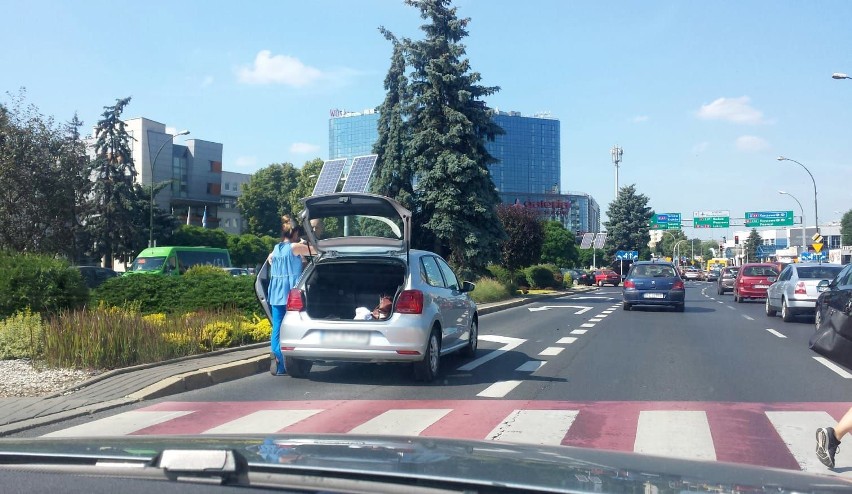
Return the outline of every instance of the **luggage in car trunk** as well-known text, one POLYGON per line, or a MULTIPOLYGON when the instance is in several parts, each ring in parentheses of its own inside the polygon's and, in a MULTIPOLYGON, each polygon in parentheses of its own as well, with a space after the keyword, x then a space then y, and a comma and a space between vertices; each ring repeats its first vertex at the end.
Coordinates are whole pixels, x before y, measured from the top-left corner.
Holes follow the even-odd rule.
POLYGON ((402 262, 386 259, 378 260, 352 259, 346 260, 322 262, 314 265, 305 282, 305 291, 306 313, 313 319, 332 319, 351 320, 356 319, 356 309, 360 307, 373 311, 378 305, 383 295, 389 296, 393 301, 403 288, 407 268, 402 262))

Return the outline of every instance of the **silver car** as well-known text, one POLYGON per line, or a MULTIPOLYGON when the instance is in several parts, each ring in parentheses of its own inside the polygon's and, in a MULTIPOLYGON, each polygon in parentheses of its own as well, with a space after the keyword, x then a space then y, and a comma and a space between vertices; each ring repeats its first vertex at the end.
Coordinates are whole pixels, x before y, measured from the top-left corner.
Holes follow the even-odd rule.
MULTIPOLYGON (((282 324, 280 343, 288 375, 297 378, 307 377, 314 362, 412 362, 417 380, 432 381, 439 373, 441 356, 457 351, 468 357, 475 356, 478 339, 478 309, 469 294, 474 288, 474 283, 459 280, 444 259, 432 252, 410 249, 411 213, 394 200, 381 196, 363 193, 336 193, 310 197, 303 200, 302 224, 315 226, 306 232, 307 240, 317 251, 288 297, 287 311, 282 324), (375 309, 386 295, 392 299, 391 312, 387 316, 375 309)), ((268 263, 258 273, 256 292, 269 316, 266 294, 268 283, 268 263)))
POLYGON ((786 266, 777 279, 767 290, 767 296, 765 304, 765 311, 767 316, 772 317, 779 311, 784 322, 791 322, 797 314, 814 313, 818 296, 817 285, 823 279, 832 280, 839 273, 843 266, 839 264, 829 264, 793 263, 786 266))

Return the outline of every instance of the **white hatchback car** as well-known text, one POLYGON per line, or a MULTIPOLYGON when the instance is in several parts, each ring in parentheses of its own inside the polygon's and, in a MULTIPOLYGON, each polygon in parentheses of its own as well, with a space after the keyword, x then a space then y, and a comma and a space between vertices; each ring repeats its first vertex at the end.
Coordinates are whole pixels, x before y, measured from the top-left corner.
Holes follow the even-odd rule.
MULTIPOLYGON (((288 297, 287 311, 282 324, 280 343, 288 375, 297 378, 307 377, 314 362, 413 362, 415 379, 431 382, 440 372, 440 357, 457 350, 469 358, 476 354, 478 339, 478 309, 470 296, 475 284, 465 281, 461 283, 444 259, 432 252, 410 249, 411 213, 394 200, 381 196, 363 193, 337 193, 303 198, 305 209, 300 216, 304 225, 319 225, 306 232, 307 240, 317 251, 288 297), (391 314, 377 318, 371 314, 384 295, 392 299, 391 314)), ((268 264, 263 264, 255 286, 258 297, 267 313, 268 264)))

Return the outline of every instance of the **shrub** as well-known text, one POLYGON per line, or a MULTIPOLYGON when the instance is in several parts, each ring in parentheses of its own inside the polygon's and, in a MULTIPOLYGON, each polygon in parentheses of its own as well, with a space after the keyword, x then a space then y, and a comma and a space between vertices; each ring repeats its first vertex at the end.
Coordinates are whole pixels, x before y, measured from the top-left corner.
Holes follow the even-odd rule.
POLYGON ((34 313, 27 308, 22 311, 17 312, 12 316, 0 321, 0 360, 25 358, 36 359, 43 353, 43 331, 41 315, 34 313))
MULTIPOLYGON (((514 293, 517 290, 518 286, 515 274, 504 267, 497 265, 489 265, 487 269, 494 278, 508 289, 510 293, 514 293)), ((526 284, 525 280, 523 284, 526 284)))
POLYGON ((567 272, 562 275, 563 277, 563 283, 562 283, 564 287, 569 287, 573 286, 574 282, 573 278, 570 272, 567 272))
POLYGON ((46 256, 0 252, 0 318, 7 317, 28 308, 36 313, 61 311, 62 309, 80 307, 84 304, 88 296, 88 290, 78 270, 71 269, 67 262, 53 259, 46 256))
POLYGON ((196 265, 189 268, 182 276, 184 277, 188 277, 221 276, 230 276, 232 275, 225 270, 215 266, 201 265, 196 265))
POLYGON ((553 287, 555 282, 554 278, 554 274, 552 270, 546 266, 540 265, 527 267, 524 271, 528 283, 531 288, 544 288, 553 287))
POLYGON ((471 296, 476 303, 485 303, 503 300, 510 298, 512 293, 507 287, 496 280, 492 278, 480 278, 476 283, 476 288, 471 292, 471 296))

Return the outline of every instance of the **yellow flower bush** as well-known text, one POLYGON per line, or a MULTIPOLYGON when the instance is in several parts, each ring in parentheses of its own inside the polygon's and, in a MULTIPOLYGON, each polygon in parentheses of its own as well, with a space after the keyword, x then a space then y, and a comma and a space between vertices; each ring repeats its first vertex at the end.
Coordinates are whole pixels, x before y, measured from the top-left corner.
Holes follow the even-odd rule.
POLYGON ((261 342, 269 340, 271 335, 271 330, 272 330, 270 321, 266 318, 261 318, 256 315, 254 315, 251 322, 247 321, 243 323, 243 329, 249 336, 250 341, 255 342, 261 342))
POLYGON ((204 326, 201 333, 202 337, 202 344, 206 346, 209 342, 211 349, 216 348, 222 348, 229 347, 231 344, 233 336, 233 325, 226 321, 215 321, 204 326))
POLYGON ((166 315, 162 313, 156 313, 152 314, 149 314, 141 317, 144 321, 151 324, 155 326, 164 326, 166 322, 166 315))

